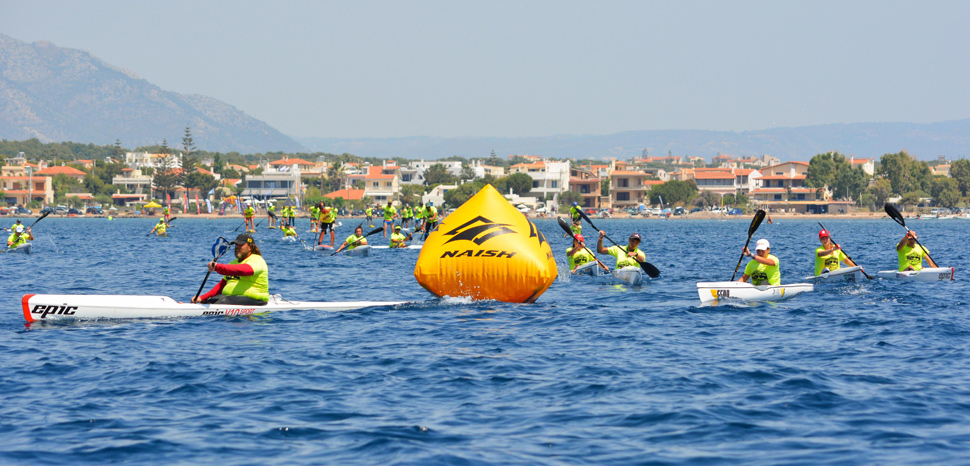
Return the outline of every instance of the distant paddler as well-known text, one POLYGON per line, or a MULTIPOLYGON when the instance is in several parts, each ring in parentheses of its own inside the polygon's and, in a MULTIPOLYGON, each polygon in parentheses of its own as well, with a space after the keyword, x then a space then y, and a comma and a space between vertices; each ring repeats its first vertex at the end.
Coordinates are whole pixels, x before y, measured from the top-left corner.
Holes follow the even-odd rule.
POLYGON ((579 207, 577 202, 573 202, 573 203, 569 210, 572 221, 575 224, 580 222, 582 218, 581 212, 581 208, 579 207))
POLYGON ((392 200, 388 200, 386 206, 383 207, 383 230, 384 238, 388 238, 388 230, 391 230, 393 234, 394 220, 399 217, 397 210, 392 204, 392 200))
POLYGON ((848 257, 842 252, 840 245, 833 243, 827 230, 823 229, 819 233, 819 238, 821 242, 821 246, 815 250, 815 275, 817 276, 823 273, 833 272, 840 269, 842 262, 851 267, 855 267, 857 265, 848 257))
POLYGON ((413 211, 414 215, 414 231, 423 230, 423 226, 426 215, 426 211, 423 202, 417 204, 413 211))
POLYGON ((169 223, 170 217, 170 208, 166 205, 163 209, 163 217, 165 221, 165 223, 169 223))
POLYGON ((757 241, 756 246, 756 254, 752 254, 746 245, 743 248, 742 254, 754 259, 747 264, 741 277, 738 281, 743 282, 749 281, 754 285, 780 285, 780 262, 776 256, 770 254, 770 242, 766 239, 762 238, 757 241))
POLYGON ((269 301, 268 284, 268 267, 251 235, 244 233, 238 236, 234 242, 236 259, 228 264, 220 264, 214 261, 210 261, 207 266, 209 271, 214 271, 224 276, 222 280, 208 292, 201 296, 192 299, 193 303, 242 305, 246 306, 264 305, 269 301))
POLYGON ((248 201, 245 206, 244 213, 246 228, 246 232, 255 232, 255 228, 254 221, 255 210, 248 201))
POLYGON ((322 208, 325 208, 325 204, 321 200, 319 206, 315 205, 311 205, 309 209, 310 216, 311 222, 311 232, 315 233, 319 230, 320 222, 320 215, 322 208))
POLYGON ((392 234, 390 238, 390 248, 406 248, 407 246, 406 241, 410 240, 410 235, 406 236, 401 233, 402 228, 401 225, 396 225, 392 234))
POLYGON ((12 228, 13 233, 8 237, 7 244, 7 249, 14 249, 22 245, 27 243, 27 241, 33 241, 34 239, 31 228, 26 226, 26 230, 23 224, 15 224, 12 228))
POLYGON ((322 206, 322 209, 320 213, 320 231, 318 239, 318 246, 323 244, 324 235, 329 231, 330 233, 330 246, 333 247, 335 239, 335 231, 334 229, 337 213, 336 207, 322 206))
POLYGON ((295 228, 291 226, 287 226, 285 225, 280 227, 280 230, 284 233, 284 237, 292 237, 297 238, 298 236, 295 228))
POLYGON ((580 234, 574 234, 572 246, 566 249, 568 266, 571 273, 575 272, 577 268, 591 261, 597 261, 601 267, 609 274, 609 269, 602 262, 598 261, 584 243, 584 237, 580 234))
POLYGON ((634 233, 629 237, 628 244, 624 249, 619 246, 612 246, 606 249, 603 245, 603 240, 606 236, 605 231, 600 231, 597 246, 597 252, 601 254, 608 254, 614 256, 617 261, 615 267, 617 269, 625 267, 640 267, 640 262, 646 262, 645 254, 637 248, 641 241, 641 237, 639 233, 634 233))
MULTIPOLYGON (((359 246, 367 245, 367 240, 363 233, 362 226, 355 227, 354 233, 345 240, 341 245, 333 254, 336 254, 340 252, 344 249, 352 250, 359 246)), ((381 230, 375 230, 376 232, 381 230)))
POLYGON ((369 206, 367 206, 365 210, 366 220, 369 226, 369 227, 373 228, 374 227, 373 220, 373 207, 369 206))
POLYGON ((267 202, 268 229, 276 229, 276 223, 277 217, 275 213, 276 207, 272 202, 267 202))
POLYGON ((938 266, 929 255, 929 251, 923 246, 917 242, 917 234, 912 230, 908 230, 905 236, 899 242, 896 247, 898 258, 898 271, 920 271, 923 267, 923 260, 925 259, 930 267, 937 268, 938 266))
MULTIPOLYGON (((573 235, 582 235, 581 216, 580 219, 573 219, 572 223, 570 226, 570 230, 573 235)), ((569 236, 569 233, 564 233, 564 237, 569 236)))
POLYGON ((439 218, 438 217, 438 211, 434 206, 433 202, 429 201, 425 209, 425 213, 424 234, 423 238, 426 239, 430 232, 437 226, 439 218))
POLYGON ((17 227, 23 227, 21 219, 17 219, 14 225, 12 225, 9 229, 5 229, 5 231, 9 231, 13 232, 16 231, 17 227))
POLYGON ((413 210, 410 206, 409 203, 405 203, 401 211, 402 226, 407 227, 411 227, 414 214, 413 210))
POLYGON ((167 227, 168 225, 164 217, 162 217, 149 234, 154 233, 159 237, 163 237, 167 236, 167 227))

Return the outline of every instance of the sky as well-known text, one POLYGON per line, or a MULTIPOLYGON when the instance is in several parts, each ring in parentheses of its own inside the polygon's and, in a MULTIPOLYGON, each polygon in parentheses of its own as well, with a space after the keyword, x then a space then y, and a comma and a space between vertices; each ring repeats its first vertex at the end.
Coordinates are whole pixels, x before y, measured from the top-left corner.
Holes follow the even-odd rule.
POLYGON ((738 131, 837 123, 878 122, 931 122, 970 118, 970 1, 588 1, 312 1, 100 0, 94 1, 0 0, 0 32, 27 43, 46 39, 61 47, 83 49, 164 89, 184 94, 202 94, 222 100, 294 137, 520 137, 611 134, 631 130, 693 129, 738 131))

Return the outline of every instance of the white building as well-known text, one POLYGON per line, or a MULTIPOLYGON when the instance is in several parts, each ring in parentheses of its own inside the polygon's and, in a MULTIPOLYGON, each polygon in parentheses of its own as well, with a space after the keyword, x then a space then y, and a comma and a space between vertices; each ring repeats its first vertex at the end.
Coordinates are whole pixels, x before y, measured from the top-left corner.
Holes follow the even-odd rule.
POLYGON ((438 164, 444 165, 450 174, 457 177, 461 175, 462 165, 460 161, 427 161, 423 160, 410 162, 407 167, 402 167, 400 171, 400 180, 402 184, 424 184, 425 180, 424 173, 430 166, 438 164))
POLYGON ((421 202, 426 204, 429 202, 433 202, 435 207, 439 208, 439 211, 444 202, 444 197, 445 193, 452 189, 456 189, 458 185, 438 185, 429 192, 421 196, 421 202))
POLYGON ((509 174, 524 173, 530 176, 533 181, 533 187, 527 195, 543 199, 549 198, 558 199, 558 194, 563 192, 569 189, 569 184, 570 162, 539 161, 532 163, 524 163, 513 165, 509 170, 509 174))

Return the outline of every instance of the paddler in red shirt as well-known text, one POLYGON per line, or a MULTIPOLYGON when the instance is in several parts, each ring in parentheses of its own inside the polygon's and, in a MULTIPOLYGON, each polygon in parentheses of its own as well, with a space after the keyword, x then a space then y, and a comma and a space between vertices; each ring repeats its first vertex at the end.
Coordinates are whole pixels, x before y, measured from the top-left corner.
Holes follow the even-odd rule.
POLYGON ((214 271, 224 276, 222 280, 208 292, 197 298, 193 298, 192 302, 208 304, 223 304, 253 306, 266 305, 269 299, 268 286, 268 270, 267 265, 251 235, 243 233, 238 236, 234 242, 236 259, 228 264, 219 264, 214 261, 210 261, 207 266, 209 271, 214 271))

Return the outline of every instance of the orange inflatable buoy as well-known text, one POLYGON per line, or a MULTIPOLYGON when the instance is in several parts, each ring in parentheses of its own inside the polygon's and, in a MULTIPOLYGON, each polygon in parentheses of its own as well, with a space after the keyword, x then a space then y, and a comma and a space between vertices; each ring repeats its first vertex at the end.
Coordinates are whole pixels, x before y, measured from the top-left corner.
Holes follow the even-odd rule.
POLYGON ((470 297, 474 299, 491 299, 506 302, 534 302, 554 281, 558 273, 554 257, 549 244, 535 225, 516 209, 492 185, 486 185, 483 189, 447 217, 427 239, 418 258, 414 274, 419 284, 430 292, 438 296, 470 297))

